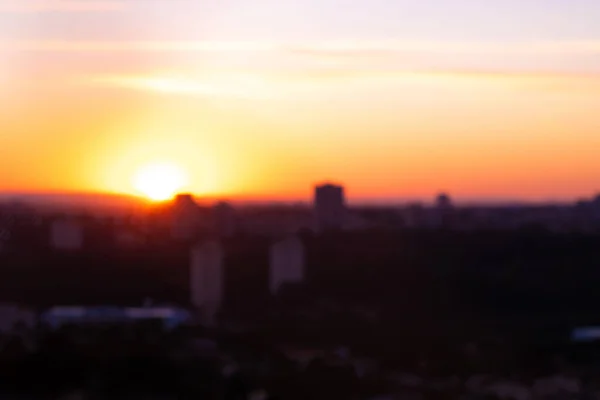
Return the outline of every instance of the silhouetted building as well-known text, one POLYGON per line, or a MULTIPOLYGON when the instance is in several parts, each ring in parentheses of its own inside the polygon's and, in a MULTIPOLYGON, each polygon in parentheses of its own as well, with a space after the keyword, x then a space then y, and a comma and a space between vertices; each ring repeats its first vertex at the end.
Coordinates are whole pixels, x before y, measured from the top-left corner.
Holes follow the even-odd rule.
POLYGON ((436 202, 436 206, 438 210, 444 210, 442 211, 452 210, 453 206, 451 199, 449 195, 445 193, 442 193, 437 196, 436 202))
POLYGON ((324 184, 326 185, 317 186, 315 190, 314 206, 315 208, 316 226, 318 231, 322 231, 337 230, 341 229, 344 225, 346 217, 346 209, 344 189, 343 187, 331 184, 324 184))
POLYGON ((176 197, 173 206, 171 232, 173 238, 176 239, 183 240, 192 239, 197 234, 200 221, 200 209, 190 194, 181 194, 176 197))
POLYGON ((81 249, 83 245, 83 228, 77 221, 70 219, 61 219, 53 222, 50 231, 50 243, 53 248, 59 250, 73 251, 81 249))
POLYGON ((437 196, 434 209, 433 215, 434 219, 433 224, 436 227, 441 227, 448 228, 454 226, 454 207, 451 200, 450 196, 444 193, 442 193, 437 196))
POLYGON ((190 285, 191 301, 192 305, 198 309, 207 323, 213 323, 214 319, 222 304, 223 298, 223 284, 224 254, 221 244, 217 242, 211 242, 198 246, 192 249, 191 255, 190 276, 190 285))
POLYGON ((301 283, 304 281, 305 267, 305 251, 303 243, 296 237, 291 237, 274 244, 270 250, 270 260, 269 283, 270 292, 274 295, 278 293, 282 285, 288 283, 301 283))

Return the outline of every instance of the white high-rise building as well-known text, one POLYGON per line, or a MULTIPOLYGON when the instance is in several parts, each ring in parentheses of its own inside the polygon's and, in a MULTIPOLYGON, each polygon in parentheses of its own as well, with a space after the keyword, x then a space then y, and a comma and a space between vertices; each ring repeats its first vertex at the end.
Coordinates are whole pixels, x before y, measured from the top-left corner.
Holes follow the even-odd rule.
POLYGON ((200 245, 192 249, 191 254, 190 277, 190 287, 191 301, 192 305, 201 311, 207 323, 213 323, 216 315, 220 308, 223 298, 223 273, 224 257, 221 245, 217 242, 209 242, 203 245, 200 245))
POLYGON ((50 243, 53 248, 60 250, 73 251, 81 249, 83 242, 83 228, 78 222, 70 219, 61 219, 53 222, 51 226, 50 235, 50 243))
POLYGON ((269 287, 272 294, 277 294, 283 284, 290 283, 300 283, 304 281, 305 269, 305 251, 304 246, 300 239, 296 237, 290 237, 274 244, 270 250, 269 287))
POLYGON ((344 187, 331 184, 325 184, 316 187, 315 192, 314 204, 316 221, 316 227, 318 231, 338 230, 343 228, 346 221, 346 209, 344 187))

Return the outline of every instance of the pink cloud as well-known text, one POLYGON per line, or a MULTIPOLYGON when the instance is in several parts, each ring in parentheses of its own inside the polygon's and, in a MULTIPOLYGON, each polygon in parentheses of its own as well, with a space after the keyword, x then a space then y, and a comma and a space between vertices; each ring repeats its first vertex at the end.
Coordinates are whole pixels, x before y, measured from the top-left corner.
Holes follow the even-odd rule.
MULTIPOLYGON (((276 72, 317 70, 322 77, 356 76, 357 71, 364 71, 369 75, 381 76, 399 71, 416 71, 434 73, 439 71, 472 77, 482 74, 507 77, 513 72, 522 76, 529 74, 539 78, 542 74, 597 75, 600 71, 590 66, 589 60, 600 55, 600 41, 543 42, 519 43, 377 41, 371 42, 328 42, 298 43, 250 41, 246 42, 206 41, 111 41, 41 40, 20 41, 0 39, 0 52, 15 53, 83 53, 98 54, 105 57, 104 63, 119 63, 117 70, 140 66, 139 53, 156 53, 145 59, 143 67, 158 69, 175 69, 181 71, 202 67, 222 69, 226 68, 276 72), (183 56, 179 61, 163 61, 175 59, 175 52, 183 56), (219 57, 221 53, 233 57, 219 57)), ((97 66, 78 64, 82 68, 93 70, 97 66)))
POLYGON ((118 11, 125 8, 126 2, 122 0, 0 0, 0 12, 9 13, 28 13, 51 12, 97 12, 118 11))
POLYGON ((252 42, 212 42, 190 41, 91 41, 61 40, 15 41, 4 41, 0 40, 0 49, 20 51, 45 52, 107 52, 111 53, 126 52, 217 52, 232 51, 236 52, 245 51, 271 51, 276 49, 276 46, 268 43, 252 42))

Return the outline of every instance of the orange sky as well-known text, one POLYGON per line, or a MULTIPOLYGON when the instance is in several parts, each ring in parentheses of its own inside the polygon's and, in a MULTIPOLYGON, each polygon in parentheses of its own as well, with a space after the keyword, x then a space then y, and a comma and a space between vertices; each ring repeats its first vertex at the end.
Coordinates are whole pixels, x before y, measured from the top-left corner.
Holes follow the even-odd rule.
POLYGON ((544 38, 445 38, 444 33, 416 39, 402 34, 358 37, 262 36, 242 41, 231 32, 202 32, 208 39, 198 40, 200 33, 182 30, 174 37, 151 31, 156 26, 171 26, 177 17, 161 22, 160 16, 140 13, 122 19, 121 24, 102 27, 101 22, 116 21, 124 2, 93 2, 94 9, 24 10, 0 10, 0 78, 0 191, 101 191, 133 193, 132 176, 145 164, 164 161, 177 163, 190 177, 189 190, 199 194, 306 199, 314 182, 329 179, 345 183, 351 196, 363 198, 430 197, 442 189, 459 198, 562 199, 591 194, 600 188, 600 76, 590 66, 600 53, 595 37, 552 39, 544 38), (69 17, 70 30, 53 20, 69 17), (28 24, 15 24, 20 18, 28 24))

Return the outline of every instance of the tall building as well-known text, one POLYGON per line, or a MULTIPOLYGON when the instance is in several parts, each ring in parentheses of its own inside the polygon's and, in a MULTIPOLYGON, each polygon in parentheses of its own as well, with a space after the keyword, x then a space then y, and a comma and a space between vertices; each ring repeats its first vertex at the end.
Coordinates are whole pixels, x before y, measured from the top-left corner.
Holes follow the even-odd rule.
POLYGON ((224 257, 221 245, 217 242, 210 242, 193 248, 191 252, 190 279, 190 292, 192 305, 199 310, 207 323, 214 323, 215 317, 221 306, 223 298, 223 275, 224 257))
POLYGON ((237 218, 235 210, 231 205, 225 202, 220 202, 213 207, 214 230, 217 235, 221 237, 230 237, 236 234, 237 228, 237 218))
POLYGON ((53 248, 58 250, 73 251, 81 249, 83 242, 83 228, 77 221, 69 219, 60 219, 52 222, 50 233, 50 244, 53 248))
POLYGON ((440 210, 445 211, 452 210, 453 208, 453 204, 451 199, 449 195, 445 193, 442 193, 437 196, 436 201, 436 207, 440 210))
POLYGON ((305 253, 304 246, 300 239, 296 237, 290 237, 274 244, 270 250, 269 287, 272 294, 277 294, 283 284, 290 283, 300 283, 304 281, 305 269, 305 253))
POLYGON ((175 198, 172 210, 171 233, 173 238, 183 240, 192 239, 196 234, 198 230, 200 218, 200 209, 190 194, 180 194, 175 198))
POLYGON ((433 224, 435 227, 452 228, 455 222, 454 206, 449 194, 442 193, 437 196, 435 203, 435 206, 433 216, 433 224))
POLYGON ((346 209, 344 187, 331 184, 325 184, 315 187, 315 194, 314 203, 316 222, 316 227, 318 231, 338 230, 342 228, 346 219, 346 209))

